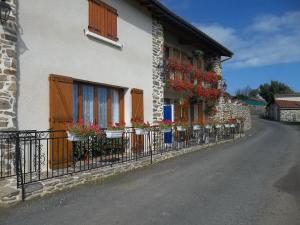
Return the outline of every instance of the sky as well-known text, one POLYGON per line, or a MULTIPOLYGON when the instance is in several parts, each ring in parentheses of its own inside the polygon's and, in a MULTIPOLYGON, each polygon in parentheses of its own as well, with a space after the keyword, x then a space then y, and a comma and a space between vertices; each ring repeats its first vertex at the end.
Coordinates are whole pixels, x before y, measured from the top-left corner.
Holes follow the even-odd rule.
POLYGON ((170 9, 231 50, 234 54, 233 58, 223 63, 223 76, 228 85, 228 90, 231 94, 235 94, 236 90, 248 86, 252 88, 258 88, 260 84, 276 80, 287 84, 295 91, 300 92, 300 0, 160 0, 170 9))

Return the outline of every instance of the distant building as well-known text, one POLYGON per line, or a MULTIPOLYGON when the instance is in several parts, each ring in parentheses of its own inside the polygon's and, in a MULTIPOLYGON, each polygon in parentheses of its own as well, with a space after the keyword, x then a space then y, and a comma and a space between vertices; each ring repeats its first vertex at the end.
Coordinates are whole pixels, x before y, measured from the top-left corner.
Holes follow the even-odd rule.
POLYGON ((241 100, 239 101, 245 104, 250 107, 251 114, 256 114, 254 115, 260 114, 264 114, 266 109, 267 104, 265 100, 257 98, 250 98, 245 100, 241 100))
POLYGON ((267 109, 268 117, 273 120, 287 122, 300 122, 300 93, 296 94, 285 94, 275 95, 275 100, 273 104, 268 105, 267 109))

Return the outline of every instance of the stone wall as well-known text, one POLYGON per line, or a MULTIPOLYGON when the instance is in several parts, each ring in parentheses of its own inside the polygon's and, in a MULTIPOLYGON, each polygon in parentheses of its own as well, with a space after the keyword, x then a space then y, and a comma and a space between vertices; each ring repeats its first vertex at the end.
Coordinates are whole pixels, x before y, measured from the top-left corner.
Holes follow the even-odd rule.
POLYGON ((221 97, 218 105, 217 106, 217 111, 218 111, 214 118, 217 120, 226 121, 230 118, 242 118, 245 120, 244 125, 244 129, 247 130, 251 129, 252 125, 251 114, 250 108, 246 105, 237 101, 226 100, 224 97, 221 97))
POLYGON ((17 79, 16 75, 17 75, 17 25, 16 0, 7 0, 6 2, 10 4, 12 11, 10 14, 9 20, 5 23, 0 25, 0 64, 0 130, 16 129, 17 125, 16 115, 16 111, 17 79))
POLYGON ((285 122, 300 122, 300 110, 280 110, 280 121, 285 122))
MULTIPOLYGON (((17 127, 17 113, 16 115, 17 107, 17 77, 17 13, 16 0, 6 0, 6 3, 10 4, 12 10, 9 18, 7 22, 0 25, 0 131, 7 130, 15 130, 17 127)), ((12 175, 15 173, 14 166, 14 161, 15 145, 2 142, 0 146, 0 162, 2 169, 2 175, 12 175)))
POLYGON ((163 118, 164 95, 164 81, 162 72, 163 66, 163 59, 164 55, 163 51, 164 47, 164 34, 163 27, 154 17, 153 20, 152 28, 153 52, 153 120, 162 120, 163 118))
MULTIPOLYGON (((229 119, 230 118, 244 118, 245 122, 244 123, 244 129, 247 130, 251 129, 252 125, 250 108, 247 106, 239 102, 234 102, 230 100, 225 99, 222 95, 216 106, 217 112, 215 116, 214 115, 214 119, 219 120, 225 121, 229 119)), ((212 65, 213 69, 218 75, 222 76, 222 66, 220 57, 213 57, 208 60, 208 64, 209 63, 212 65)), ((223 88, 224 81, 222 79, 219 83, 219 88, 223 88)))

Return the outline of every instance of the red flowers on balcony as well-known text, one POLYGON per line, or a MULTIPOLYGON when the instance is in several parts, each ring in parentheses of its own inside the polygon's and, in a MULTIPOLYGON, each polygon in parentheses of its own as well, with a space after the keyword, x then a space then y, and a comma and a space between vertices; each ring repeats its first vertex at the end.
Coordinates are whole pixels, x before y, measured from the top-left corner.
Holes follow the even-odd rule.
POLYGON ((218 84, 219 80, 221 80, 221 76, 217 75, 215 72, 209 71, 211 72, 207 72, 206 76, 204 76, 204 81, 208 83, 214 84, 218 84))
POLYGON ((209 100, 214 101, 220 98, 221 94, 221 90, 220 89, 208 88, 204 88, 201 86, 197 86, 197 87, 194 93, 197 95, 195 96, 202 98, 204 100, 209 100))
POLYGON ((170 88, 174 89, 176 91, 192 91, 193 89, 193 85, 189 82, 183 80, 177 79, 173 80, 169 79, 167 82, 167 86, 170 88))

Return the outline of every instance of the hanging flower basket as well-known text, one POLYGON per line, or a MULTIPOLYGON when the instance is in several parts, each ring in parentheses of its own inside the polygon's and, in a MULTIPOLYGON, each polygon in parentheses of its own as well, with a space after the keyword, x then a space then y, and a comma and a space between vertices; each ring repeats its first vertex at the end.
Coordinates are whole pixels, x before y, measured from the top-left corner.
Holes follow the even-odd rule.
POLYGON ((141 135, 142 136, 143 135, 147 135, 149 132, 149 130, 141 128, 134 128, 135 130, 135 134, 137 135, 141 135))
POLYGON ((77 142, 86 141, 87 139, 87 137, 85 137, 77 136, 67 131, 67 137, 68 135, 67 140, 73 142, 77 142))
POLYGON ((199 125, 193 125, 193 129, 194 131, 201 130, 201 126, 199 125))
POLYGON ((123 130, 106 130, 105 133, 106 133, 106 137, 110 139, 118 138, 122 138, 123 132, 123 130))

